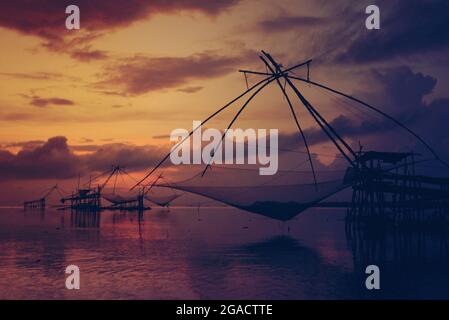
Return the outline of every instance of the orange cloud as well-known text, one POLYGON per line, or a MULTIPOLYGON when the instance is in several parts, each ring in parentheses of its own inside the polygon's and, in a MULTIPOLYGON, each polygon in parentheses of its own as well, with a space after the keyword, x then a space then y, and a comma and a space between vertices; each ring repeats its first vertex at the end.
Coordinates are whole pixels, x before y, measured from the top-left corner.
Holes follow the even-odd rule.
POLYGON ((43 98, 36 96, 34 96, 30 102, 30 104, 35 106, 38 107, 46 107, 50 105, 61 105, 63 106, 72 105, 76 104, 71 100, 62 98, 52 97, 54 98, 43 98))
MULTIPOLYGON (((113 65, 109 66, 104 74, 105 79, 99 83, 99 86, 105 86, 109 87, 112 85, 118 87, 124 95, 138 95, 157 90, 176 87, 188 84, 191 80, 216 78, 227 74, 236 70, 244 61, 248 61, 254 54, 248 51, 240 55, 234 56, 225 56, 210 52, 199 53, 184 57, 158 57, 136 56, 124 59, 113 65)), ((178 89, 184 92, 193 92, 198 91, 201 87, 178 89)))

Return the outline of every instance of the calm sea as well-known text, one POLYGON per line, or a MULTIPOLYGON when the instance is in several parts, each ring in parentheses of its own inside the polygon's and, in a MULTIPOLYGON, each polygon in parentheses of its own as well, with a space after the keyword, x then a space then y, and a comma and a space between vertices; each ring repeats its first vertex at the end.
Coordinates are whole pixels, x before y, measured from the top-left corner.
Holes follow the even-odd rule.
POLYGON ((75 213, 47 210, 43 212, 0 208, 0 299, 332 299, 449 298, 449 271, 447 237, 439 234, 425 235, 409 235, 397 234, 380 237, 353 230, 349 238, 345 226, 343 210, 313 209, 302 214, 292 221, 283 223, 229 208, 188 208, 154 209, 141 216, 130 212, 75 213), (379 265, 381 273, 381 290, 368 291, 365 286, 365 268, 370 263, 379 265), (65 268, 72 263, 80 268, 81 290, 66 290, 65 285, 65 268))

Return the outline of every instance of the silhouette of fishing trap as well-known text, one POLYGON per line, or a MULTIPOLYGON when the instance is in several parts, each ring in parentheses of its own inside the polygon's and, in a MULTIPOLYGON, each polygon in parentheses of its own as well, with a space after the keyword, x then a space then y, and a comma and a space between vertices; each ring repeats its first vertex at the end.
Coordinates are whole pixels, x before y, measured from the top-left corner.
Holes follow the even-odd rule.
MULTIPOLYGON (((361 146, 356 152, 351 145, 323 115, 312 104, 297 87, 297 83, 303 83, 356 104, 361 110, 373 113, 401 129, 431 155, 431 159, 441 164, 445 169, 449 168, 448 164, 441 159, 431 146, 407 126, 380 109, 357 98, 314 81, 310 80, 310 60, 285 68, 269 54, 263 51, 259 57, 266 68, 266 72, 240 70, 244 75, 248 89, 202 121, 202 126, 246 96, 246 99, 228 124, 226 130, 230 129, 242 113, 259 93, 270 85, 276 86, 280 91, 298 132, 298 137, 302 144, 308 170, 280 170, 273 176, 260 176, 256 170, 218 165, 209 162, 201 172, 188 179, 171 183, 159 182, 154 186, 180 190, 204 196, 247 211, 283 221, 291 219, 308 208, 322 204, 324 200, 347 188, 352 188, 352 202, 339 205, 349 207, 348 217, 352 219, 363 219, 388 213, 399 213, 408 217, 422 216, 422 212, 430 209, 445 213, 448 207, 449 191, 449 179, 418 175, 414 170, 419 161, 415 160, 416 153, 364 151, 361 146), (335 148, 339 159, 346 164, 342 170, 329 170, 316 161, 316 154, 311 152, 309 140, 298 111, 294 108, 291 93, 295 95, 295 100, 300 102, 302 109, 325 136, 327 142, 335 148), (250 87, 247 75, 262 77, 259 81, 250 87), (295 73, 299 68, 306 71, 306 76, 302 77, 295 73)), ((133 188, 149 185, 149 178, 198 128, 176 144, 170 153, 160 160, 133 188)), ((225 139, 224 134, 220 143, 225 139)))

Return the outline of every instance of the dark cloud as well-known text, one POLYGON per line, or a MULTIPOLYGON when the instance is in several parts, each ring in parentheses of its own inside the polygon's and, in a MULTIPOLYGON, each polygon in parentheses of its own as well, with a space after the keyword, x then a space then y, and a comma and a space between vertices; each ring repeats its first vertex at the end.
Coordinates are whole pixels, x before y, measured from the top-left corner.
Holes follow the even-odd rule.
POLYGON ((35 118, 37 118, 35 114, 22 112, 12 112, 10 113, 0 113, 0 121, 32 121, 37 119, 35 118))
MULTIPOLYGON (((173 0, 169 1, 163 0, 148 1, 144 0, 129 0, 125 2, 116 0, 103 1, 99 0, 77 0, 76 5, 80 8, 81 22, 81 27, 90 31, 106 30, 129 25, 134 22, 158 13, 171 13, 181 11, 196 11, 211 15, 215 15, 239 2, 239 0, 173 0)), ((38 1, 17 0, 0 2, 0 26, 39 36, 52 41, 65 36, 68 32, 65 28, 65 20, 67 16, 64 8, 73 3, 69 1, 62 1, 44 0, 38 1)))
POLYGON ((89 62, 95 60, 106 60, 109 56, 109 52, 103 50, 93 49, 91 42, 103 36, 104 32, 90 31, 83 29, 72 33, 68 33, 62 37, 46 41, 42 43, 43 47, 51 51, 68 54, 73 59, 83 62, 89 62))
MULTIPOLYGON (((449 117, 449 98, 435 100, 428 102, 429 97, 437 83, 436 78, 413 71, 406 66, 388 68, 372 71, 369 80, 373 87, 373 92, 355 92, 354 96, 361 98, 390 115, 414 131, 431 146, 444 159, 449 160, 449 133, 447 121, 449 117)), ((358 149, 359 140, 367 150, 398 151, 413 151, 421 153, 423 158, 432 157, 428 150, 414 137, 388 119, 358 104, 337 104, 333 103, 332 110, 338 109, 341 114, 330 122, 331 126, 343 137, 352 143, 353 149, 358 149), (358 113, 348 111, 358 110, 358 113)), ((304 131, 311 146, 329 141, 326 135, 316 127, 304 131)), ((302 140, 298 134, 292 134, 284 137, 282 146, 303 146, 302 140)))
POLYGON ((217 54, 213 52, 204 52, 185 57, 156 57, 136 56, 122 60, 108 68, 103 76, 105 79, 98 84, 100 87, 105 86, 114 86, 119 87, 123 94, 134 95, 143 94, 152 91, 176 87, 184 85, 193 80, 214 78, 225 75, 237 69, 242 63, 250 58, 256 55, 252 52, 247 51, 237 56, 226 56, 217 54))
POLYGON ((156 135, 151 138, 156 139, 165 139, 169 140, 170 139, 170 135, 156 135))
MULTIPOLYGON (((124 96, 124 94, 120 92, 116 91, 106 90, 92 90, 95 92, 108 96, 116 96, 120 97, 124 96)), ((100 85, 101 87, 101 84, 100 85)))
POLYGON ((107 58, 108 58, 108 54, 106 51, 100 50, 91 50, 89 46, 85 48, 81 49, 76 49, 71 51, 70 56, 75 59, 84 62, 88 62, 94 60, 103 60, 107 58))
POLYGON ((104 1, 100 0, 77 0, 76 5, 80 8, 81 24, 81 30, 69 31, 65 28, 65 21, 67 17, 65 10, 67 6, 74 3, 67 1, 43 0, 39 1, 21 0, 14 1, 0 1, 0 26, 27 34, 37 36, 43 39, 43 47, 56 52, 67 53, 73 58, 83 62, 88 62, 94 60, 102 60, 108 58, 108 52, 101 50, 90 49, 90 44, 93 40, 101 36, 106 31, 128 26, 137 21, 143 20, 160 13, 175 13, 181 11, 194 11, 213 16, 237 4, 240 0, 169 0, 155 0, 151 1, 141 0, 129 0, 124 3, 123 1, 113 0, 104 1))
POLYGON ((166 148, 151 146, 138 146, 123 144, 109 144, 102 146, 93 153, 85 158, 85 162, 90 171, 100 171, 111 166, 111 164, 119 164, 129 170, 140 170, 147 169, 158 162, 168 151, 166 148))
POLYGON ((82 144, 80 145, 70 145, 70 150, 76 152, 94 152, 101 148, 101 146, 100 145, 92 144, 82 144))
POLYGON ((256 27, 262 31, 266 33, 275 32, 280 32, 291 31, 297 28, 303 31, 305 27, 306 28, 321 26, 328 24, 330 22, 330 18, 310 16, 280 16, 275 18, 264 20, 259 22, 256 27))
POLYGON ((71 152, 67 145, 67 139, 64 137, 55 137, 49 139, 46 143, 33 149, 25 149, 21 151, 16 155, 6 151, 0 151, 0 174, 3 179, 24 179, 53 178, 68 178, 76 176, 81 166, 80 159, 71 152))
POLYGON ((370 77, 372 82, 378 87, 376 91, 372 92, 361 92, 356 94, 365 97, 363 98, 375 105, 381 106, 383 110, 404 122, 411 122, 415 114, 428 110, 428 104, 424 101, 424 97, 432 93, 437 83, 437 79, 419 72, 413 72, 408 66, 401 66, 384 69, 380 69, 372 70, 370 77))
MULTIPOLYGON (((354 21, 360 21, 358 28, 351 28, 351 32, 346 32, 348 20, 342 18, 340 27, 334 32, 338 35, 344 34, 343 40, 338 36, 333 38, 337 45, 335 59, 339 62, 361 63, 381 61, 387 61, 392 59, 417 55, 423 55, 430 52, 438 53, 449 48, 449 21, 448 17, 449 7, 449 2, 445 0, 412 0, 408 1, 394 0, 379 0, 375 2, 381 9, 381 29, 373 31, 367 30, 364 26, 364 21, 367 16, 362 9, 357 12, 346 7, 350 11, 346 13, 346 17, 354 21)), ((357 10, 361 8, 356 6, 357 10)), ((338 5, 337 1, 334 5, 338 5)))
POLYGON ((16 148, 29 149, 33 149, 42 145, 46 142, 42 140, 29 140, 31 141, 27 141, 10 143, 3 144, 1 147, 4 148, 16 148))
MULTIPOLYGON (((386 120, 378 120, 364 121, 359 119, 355 119, 345 115, 341 115, 329 122, 329 123, 341 137, 348 141, 350 139, 353 141, 363 141, 368 135, 388 132, 391 129, 395 128, 393 124, 386 120)), ((315 126, 304 131, 309 146, 312 146, 323 143, 330 143, 330 141, 326 134, 320 129, 315 126)), ((295 133, 283 135, 280 138, 280 142, 281 148, 287 149, 292 146, 303 146, 303 139, 296 131, 295 133)), ((336 148, 335 152, 339 152, 336 148)))
POLYGON ((177 91, 185 93, 195 93, 203 89, 203 87, 201 86, 190 86, 192 87, 188 87, 177 89, 177 91))
POLYGON ((78 174, 87 175, 96 172, 103 171, 111 167, 111 165, 119 164, 131 172, 148 168, 155 164, 168 150, 167 148, 152 146, 137 146, 126 144, 85 145, 69 146, 66 137, 60 136, 54 137, 43 143, 40 141, 11 144, 9 146, 22 147, 22 150, 15 154, 4 149, 0 149, 0 175, 4 180, 13 179, 67 179, 77 177, 78 174), (84 151, 89 153, 83 154, 78 154, 73 151, 84 151))
POLYGON ((74 105, 74 101, 62 98, 52 97, 54 98, 43 98, 36 96, 35 96, 31 99, 30 104, 37 107, 46 107, 50 105, 59 105, 63 106, 74 105))

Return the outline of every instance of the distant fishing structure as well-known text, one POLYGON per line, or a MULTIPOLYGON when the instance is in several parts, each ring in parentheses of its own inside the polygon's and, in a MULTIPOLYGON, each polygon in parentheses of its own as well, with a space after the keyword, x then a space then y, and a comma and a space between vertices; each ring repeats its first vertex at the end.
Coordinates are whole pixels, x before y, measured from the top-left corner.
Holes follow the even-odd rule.
POLYGON ((26 201, 23 204, 24 209, 45 209, 46 207, 46 199, 55 191, 56 191, 62 196, 63 196, 59 188, 58 184, 56 184, 46 191, 42 197, 36 200, 26 201))
POLYGON ((123 175, 129 176, 134 182, 138 181, 128 173, 123 167, 116 165, 110 169, 93 177, 90 175, 88 183, 82 184, 78 176, 78 184, 75 190, 69 195, 65 192, 56 184, 46 191, 44 195, 37 200, 27 201, 23 204, 25 210, 36 209, 45 210, 48 197, 56 191, 58 192, 62 206, 54 206, 60 210, 64 210, 68 209, 83 212, 99 212, 103 210, 136 211, 142 212, 147 210, 151 210, 151 206, 145 205, 145 199, 162 207, 168 207, 171 202, 183 194, 173 192, 173 195, 163 196, 149 195, 154 183, 163 178, 162 174, 148 187, 143 187, 135 194, 125 196, 120 194, 116 191, 117 181, 120 176, 123 181, 123 175), (113 181, 112 192, 110 193, 105 192, 106 187, 113 181), (103 178, 103 182, 94 187, 93 184, 103 178), (105 205, 102 201, 104 198, 109 204, 105 205))
MULTIPOLYGON (((418 141, 432 154, 433 158, 449 169, 448 164, 438 156, 434 149, 417 134, 405 125, 380 109, 350 95, 311 80, 310 75, 311 59, 286 69, 264 50, 259 57, 266 68, 266 72, 239 70, 244 75, 247 89, 201 122, 203 125, 245 96, 250 95, 228 124, 227 129, 231 127, 253 99, 270 84, 275 83, 283 94, 305 148, 312 177, 311 183, 300 183, 299 175, 294 183, 274 185, 261 184, 254 186, 221 186, 207 185, 208 177, 212 176, 211 180, 219 179, 215 173, 207 172, 211 165, 210 161, 201 173, 192 178, 169 185, 160 182, 157 186, 177 189, 201 195, 241 209, 279 220, 289 220, 308 208, 316 206, 326 206, 323 200, 349 187, 353 190, 352 202, 348 204, 342 203, 338 206, 348 206, 347 220, 356 221, 368 221, 377 217, 392 219, 396 222, 411 219, 418 221, 434 215, 435 211, 444 216, 449 210, 449 178, 437 178, 417 175, 415 171, 415 153, 411 152, 407 153, 355 150, 350 145, 300 91, 293 81, 302 82, 355 102, 358 106, 370 110, 387 119, 404 130, 418 141), (287 90, 291 89, 307 112, 346 161, 348 166, 345 175, 339 180, 318 181, 318 176, 306 136, 287 90), (254 85, 249 86, 247 75, 254 75, 264 77, 254 85), (295 69, 307 67, 307 77, 300 77, 294 74, 295 69)), ((139 181, 131 189, 147 185, 147 179, 198 129, 197 126, 183 139, 153 168, 139 181)))

